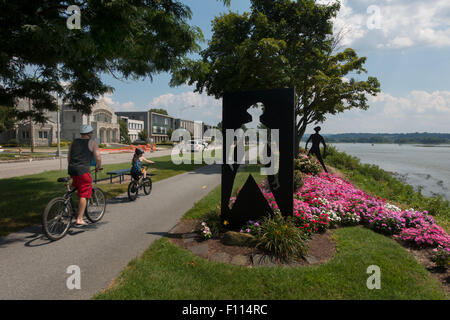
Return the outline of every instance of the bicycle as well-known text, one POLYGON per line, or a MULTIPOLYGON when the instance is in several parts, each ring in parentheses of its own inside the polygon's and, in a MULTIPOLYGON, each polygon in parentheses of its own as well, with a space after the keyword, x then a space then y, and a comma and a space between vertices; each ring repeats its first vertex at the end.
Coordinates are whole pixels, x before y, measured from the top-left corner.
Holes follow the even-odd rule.
POLYGON ((132 175, 132 180, 129 185, 128 188, 128 197, 130 201, 134 201, 136 200, 138 196, 139 190, 144 190, 145 195, 150 195, 150 194, 152 190, 152 181, 150 177, 149 176, 144 179, 142 174, 139 178, 137 178, 132 175))
MULTIPOLYGON (((65 183, 67 191, 63 197, 54 198, 48 203, 42 216, 42 226, 43 232, 50 240, 55 241, 62 239, 68 232, 71 226, 72 220, 74 217, 76 219, 78 214, 77 210, 74 210, 73 194, 77 191, 77 188, 71 189, 69 182, 71 180, 70 176, 65 178, 60 178, 56 181, 60 183, 65 183)), ((93 187, 91 198, 87 200, 87 206, 84 214, 91 223, 98 223, 103 217, 106 210, 106 195, 102 190, 96 187, 93 187)))

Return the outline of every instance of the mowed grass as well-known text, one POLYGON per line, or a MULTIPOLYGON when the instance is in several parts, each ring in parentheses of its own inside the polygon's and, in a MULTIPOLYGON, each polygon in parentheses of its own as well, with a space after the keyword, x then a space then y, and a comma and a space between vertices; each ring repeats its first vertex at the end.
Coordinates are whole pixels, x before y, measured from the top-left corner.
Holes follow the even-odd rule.
MULTIPOLYGON (((56 170, 28 176, 4 179, 0 179, 0 192, 2 196, 0 200, 0 236, 4 236, 12 232, 17 231, 23 228, 41 223, 41 216, 47 204, 52 198, 64 195, 65 191, 64 184, 56 182, 58 178, 67 176, 67 170, 60 171, 56 170)), ((150 170, 153 182, 155 182, 199 168, 204 165, 184 164, 176 165, 172 163, 170 156, 150 159, 156 163, 150 166, 150 170)), ((108 199, 127 192, 128 181, 122 184, 100 184, 99 187, 106 192, 108 199)), ((104 171, 98 175, 98 179, 108 177, 107 172, 122 169, 127 169, 131 167, 131 163, 127 163, 108 165, 104 165, 104 171)))
MULTIPOLYGON (((142 256, 131 261, 109 289, 96 295, 93 299, 110 300, 128 299, 145 300, 266 300, 349 299, 448 299, 438 281, 429 274, 408 252, 392 239, 361 227, 334 229, 333 236, 337 244, 337 253, 331 261, 320 266, 291 268, 279 267, 245 268, 226 264, 210 262, 172 244, 165 238, 155 241, 142 256), (381 268, 381 290, 369 290, 366 285, 368 277, 367 268, 373 264, 381 268)), ((200 219, 209 212, 217 207, 220 201, 220 186, 209 194, 184 215, 184 219, 200 219)), ((253 167, 237 175, 238 185, 242 185, 248 175, 248 171, 257 176, 253 167)))

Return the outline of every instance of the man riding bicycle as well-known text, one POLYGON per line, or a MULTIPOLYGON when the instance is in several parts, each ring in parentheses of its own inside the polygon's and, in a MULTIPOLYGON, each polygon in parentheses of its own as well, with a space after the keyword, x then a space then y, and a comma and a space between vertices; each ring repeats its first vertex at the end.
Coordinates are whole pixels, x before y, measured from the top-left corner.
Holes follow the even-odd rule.
POLYGON ((68 172, 72 179, 72 187, 77 189, 79 198, 78 213, 76 224, 80 226, 86 225, 83 219, 84 214, 87 204, 87 199, 90 199, 92 195, 92 179, 90 171, 91 162, 95 159, 96 165, 96 171, 102 170, 101 163, 101 157, 98 144, 92 138, 94 129, 89 125, 82 125, 80 129, 81 138, 74 140, 70 147, 68 154, 68 172))

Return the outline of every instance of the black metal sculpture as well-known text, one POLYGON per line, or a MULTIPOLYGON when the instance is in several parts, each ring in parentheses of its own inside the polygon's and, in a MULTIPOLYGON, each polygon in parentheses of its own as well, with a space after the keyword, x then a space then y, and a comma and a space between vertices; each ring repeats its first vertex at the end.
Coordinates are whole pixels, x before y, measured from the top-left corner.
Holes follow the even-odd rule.
POLYGON ((269 129, 279 129, 279 168, 278 173, 267 177, 269 185, 282 215, 288 216, 293 214, 293 194, 294 190, 293 179, 293 164, 295 145, 294 133, 295 127, 295 89, 274 89, 267 90, 226 93, 223 98, 223 119, 222 124, 224 152, 223 152, 221 208, 222 221, 228 221, 231 226, 240 227, 249 220, 255 220, 271 212, 271 209, 252 176, 250 176, 237 198, 231 209, 229 205, 235 178, 240 166, 237 162, 237 153, 234 154, 235 164, 227 164, 227 155, 225 151, 227 145, 232 142, 227 141, 226 129, 238 130, 242 125, 252 121, 252 117, 246 110, 258 103, 263 103, 264 111, 259 120, 269 129))
POLYGON ((318 133, 322 130, 320 126, 314 128, 314 129, 316 133, 311 135, 307 142, 306 143, 305 150, 308 151, 308 145, 311 140, 312 144, 312 145, 308 155, 314 154, 315 155, 322 166, 325 172, 328 172, 321 155, 320 150, 320 144, 322 143, 324 147, 324 157, 326 157, 326 144, 324 138, 318 133))

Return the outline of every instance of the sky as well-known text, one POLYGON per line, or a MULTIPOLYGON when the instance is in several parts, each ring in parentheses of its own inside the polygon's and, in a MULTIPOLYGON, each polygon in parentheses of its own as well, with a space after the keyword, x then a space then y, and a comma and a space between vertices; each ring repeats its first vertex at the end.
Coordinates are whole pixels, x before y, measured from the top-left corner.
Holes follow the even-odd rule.
MULTIPOLYGON (((354 48, 359 56, 368 57, 365 66, 369 75, 377 77, 381 84, 381 92, 375 97, 369 97, 369 111, 351 110, 335 116, 330 116, 322 125, 322 134, 359 132, 370 133, 450 132, 450 0, 341 0, 341 9, 334 22, 334 30, 343 34, 341 46, 354 48)), ((170 75, 165 73, 154 76, 153 81, 147 79, 140 81, 119 81, 108 75, 103 76, 104 81, 115 88, 114 93, 105 97, 116 111, 144 111, 153 108, 165 108, 171 116, 192 120, 196 120, 215 125, 221 120, 222 102, 204 94, 194 93, 194 88, 186 85, 173 88, 169 86, 170 75)), ((231 11, 241 13, 250 10, 250 0, 231 0, 231 7, 225 7, 220 0, 180 0, 191 8, 193 15, 190 24, 200 27, 207 42, 211 37, 211 21, 218 15, 231 11)), ((316 0, 321 3, 331 3, 337 0, 316 0)), ((313 125, 309 125, 308 133, 312 132, 313 125)), ((207 46, 206 42, 201 44, 203 48, 207 46)))

